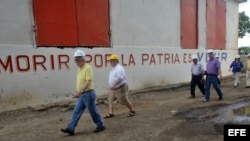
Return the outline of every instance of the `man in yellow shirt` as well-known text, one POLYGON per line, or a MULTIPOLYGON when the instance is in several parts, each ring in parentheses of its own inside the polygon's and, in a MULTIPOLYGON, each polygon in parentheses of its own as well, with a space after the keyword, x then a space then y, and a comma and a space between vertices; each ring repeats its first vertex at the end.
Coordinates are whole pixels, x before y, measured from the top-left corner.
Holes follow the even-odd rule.
POLYGON ((246 56, 248 57, 246 65, 246 88, 250 88, 250 53, 246 56))
POLYGON ((79 68, 78 69, 77 75, 76 92, 73 96, 73 98, 78 98, 75 105, 72 117, 69 123, 67 128, 61 130, 63 133, 67 133, 71 135, 74 135, 74 131, 76 126, 77 126, 78 122, 84 111, 87 108, 90 114, 93 121, 96 125, 98 127, 94 130, 94 134, 95 133, 105 130, 105 127, 98 109, 97 108, 95 102, 96 98, 96 94, 94 89, 93 78, 93 74, 92 67, 86 63, 85 62, 85 54, 82 50, 77 50, 74 55, 74 60, 79 68))

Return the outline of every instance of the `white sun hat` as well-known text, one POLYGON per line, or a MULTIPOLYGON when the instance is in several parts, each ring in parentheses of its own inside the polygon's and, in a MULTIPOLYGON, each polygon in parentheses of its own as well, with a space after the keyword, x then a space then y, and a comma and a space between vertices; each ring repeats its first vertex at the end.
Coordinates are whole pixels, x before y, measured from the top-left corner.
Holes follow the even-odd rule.
POLYGON ((76 52, 75 50, 74 57, 85 57, 85 52, 81 50, 77 50, 76 52))
POLYGON ((214 50, 210 49, 209 50, 208 48, 207 53, 214 53, 214 50))
POLYGON ((192 59, 198 59, 197 55, 192 55, 192 59))

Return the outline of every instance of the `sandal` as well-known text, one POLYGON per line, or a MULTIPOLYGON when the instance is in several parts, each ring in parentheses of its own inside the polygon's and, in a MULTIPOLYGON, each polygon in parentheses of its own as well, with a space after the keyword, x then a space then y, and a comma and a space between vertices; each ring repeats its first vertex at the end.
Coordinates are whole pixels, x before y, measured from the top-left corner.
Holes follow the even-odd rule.
POLYGON ((104 117, 106 119, 115 117, 115 115, 110 113, 104 117))
POLYGON ((129 115, 128 116, 128 117, 132 117, 136 115, 134 114, 137 112, 133 111, 130 111, 129 115))

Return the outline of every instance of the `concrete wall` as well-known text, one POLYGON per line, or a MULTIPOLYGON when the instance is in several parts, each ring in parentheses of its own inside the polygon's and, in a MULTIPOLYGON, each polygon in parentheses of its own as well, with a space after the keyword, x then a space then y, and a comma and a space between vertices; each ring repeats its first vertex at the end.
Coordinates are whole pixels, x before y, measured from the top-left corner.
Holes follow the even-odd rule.
POLYGON ((198 24, 199 22, 198 27, 198 48, 202 48, 205 49, 206 47, 206 0, 199 0, 198 3, 198 24))
MULTIPOLYGON (((94 72, 94 83, 98 96, 107 94, 108 90, 108 74, 110 70, 109 62, 107 61, 109 53, 117 53, 121 59, 120 62, 126 69, 129 86, 130 90, 133 90, 179 83, 188 82, 190 78, 191 54, 197 54, 201 62, 205 65, 207 56, 205 51, 206 45, 206 13, 205 9, 206 5, 205 0, 199 0, 199 26, 198 28, 199 32, 198 49, 181 49, 180 44, 180 0, 149 0, 110 0, 111 32, 112 45, 111 48, 96 48, 92 49, 82 48, 87 54, 87 60, 93 66, 94 72)), ((0 58, 2 63, 0 63, 0 112, 32 105, 43 104, 71 99, 71 95, 75 92, 75 78, 77 68, 73 60, 73 54, 76 49, 68 48, 63 49, 53 48, 45 48, 41 47, 36 49, 33 43, 33 38, 32 25, 33 21, 30 4, 30 0, 0 0, 0 58)), ((237 30, 236 15, 238 14, 237 3, 231 1, 227 3, 228 12, 227 17, 227 50, 216 50, 220 57, 222 64, 223 77, 231 74, 228 70, 229 66, 234 57, 237 53, 237 39, 235 30, 237 30)))
MULTIPOLYGON (((18 47, 23 49, 19 49, 15 46, 9 46, 7 47, 1 46, 1 53, 0 51, 1 60, 4 64, 5 68, 1 68, 0 79, 0 111, 10 109, 22 107, 28 105, 44 104, 64 100, 71 99, 71 95, 75 92, 76 72, 77 68, 73 60, 73 56, 75 49, 68 49, 44 48, 32 49, 32 46, 18 47), (12 53, 14 49, 16 52, 12 53)), ((190 81, 191 54, 197 54, 201 62, 205 65, 206 59, 207 58, 205 50, 186 50, 170 48, 119 48, 107 49, 97 48, 95 49, 83 49, 87 54, 87 61, 93 66, 94 72, 94 84, 98 95, 103 95, 108 93, 108 76, 110 69, 110 65, 108 61, 108 55, 111 53, 117 53, 120 58, 120 63, 125 67, 127 75, 130 90, 141 89, 151 87, 163 86, 171 84, 175 84, 190 81)), ((228 71, 228 67, 231 63, 232 57, 235 52, 232 50, 216 51, 221 56, 223 76, 232 75, 228 71)))
POLYGON ((33 20, 32 22, 31 5, 30 0, 1 0, 0 3, 0 44, 5 45, 11 45, 15 44, 22 45, 28 45, 33 44, 33 39, 32 26, 33 20))
MULTIPOLYGON (((226 45, 227 49, 234 50, 238 50, 238 14, 239 16, 238 7, 238 3, 233 0, 227 0, 226 3, 226 10, 227 8, 226 15, 226 45)), ((235 55, 238 53, 237 51, 235 55)))
POLYGON ((173 47, 180 47, 180 0, 154 0, 152 3, 152 0, 111 0, 111 21, 112 41, 114 47, 134 47, 132 46, 141 47, 168 47, 166 48, 173 47))

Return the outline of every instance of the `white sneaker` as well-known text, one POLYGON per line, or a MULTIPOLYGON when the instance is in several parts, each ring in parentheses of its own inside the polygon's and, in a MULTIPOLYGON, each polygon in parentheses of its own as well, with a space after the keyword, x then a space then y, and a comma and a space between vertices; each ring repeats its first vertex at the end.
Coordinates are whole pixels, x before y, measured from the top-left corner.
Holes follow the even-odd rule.
POLYGON ((208 102, 209 100, 205 98, 204 97, 203 102, 208 102))

